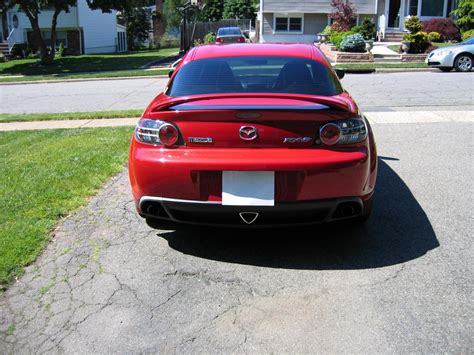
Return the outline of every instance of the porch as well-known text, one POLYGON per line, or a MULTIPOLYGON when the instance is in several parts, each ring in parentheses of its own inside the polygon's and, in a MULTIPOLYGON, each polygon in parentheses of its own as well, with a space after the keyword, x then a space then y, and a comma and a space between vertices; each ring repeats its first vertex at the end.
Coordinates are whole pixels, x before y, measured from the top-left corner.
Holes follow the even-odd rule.
POLYGON ((423 21, 435 18, 444 18, 449 17, 451 11, 455 9, 457 5, 457 0, 385 0, 381 2, 379 0, 378 19, 378 31, 381 39, 386 39, 390 41, 397 41, 401 39, 401 35, 406 31, 404 22, 407 16, 417 16, 423 21))

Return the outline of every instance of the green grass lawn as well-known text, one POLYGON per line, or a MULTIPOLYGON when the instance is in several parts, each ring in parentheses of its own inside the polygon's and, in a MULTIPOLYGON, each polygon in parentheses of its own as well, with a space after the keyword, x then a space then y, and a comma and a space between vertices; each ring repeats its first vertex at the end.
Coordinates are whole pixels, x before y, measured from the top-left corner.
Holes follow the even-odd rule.
POLYGON ((30 59, 12 60, 4 63, 0 63, 0 75, 35 75, 70 74, 74 73, 128 70, 140 69, 141 66, 156 60, 178 53, 178 48, 171 48, 154 51, 144 51, 127 53, 111 54, 84 55, 78 56, 69 56, 55 59, 53 64, 44 66, 40 65, 38 59, 30 59))
POLYGON ((0 133, 0 287, 5 288, 14 277, 21 274, 23 267, 35 260, 48 241, 51 232, 60 218, 76 210, 87 202, 88 197, 94 194, 108 178, 120 171, 126 161, 131 133, 131 127, 112 128, 26 131, 8 132, 0 133))
MULTIPOLYGON (((451 43, 437 42, 433 42, 432 45, 437 47, 440 48, 451 46, 456 44, 451 43)), ((398 53, 400 48, 400 45, 389 45, 388 48, 398 53)))
POLYGON ((346 64, 336 64, 336 68, 340 69, 353 70, 361 70, 382 69, 410 69, 429 68, 428 64, 422 63, 348 63, 346 64))
POLYGON ((12 122, 35 121, 65 120, 92 119, 122 118, 128 118, 139 117, 143 113, 143 109, 133 109, 129 110, 104 111, 94 112, 76 112, 54 113, 44 113, 22 114, 0 114, 0 123, 12 122))
POLYGON ((53 80, 76 79, 106 78, 121 77, 151 76, 162 75, 167 75, 170 70, 168 69, 160 69, 156 70, 143 70, 121 71, 100 72, 94 73, 61 74, 41 75, 22 76, 20 77, 10 76, 6 76, 0 77, 0 83, 4 82, 35 81, 53 80))

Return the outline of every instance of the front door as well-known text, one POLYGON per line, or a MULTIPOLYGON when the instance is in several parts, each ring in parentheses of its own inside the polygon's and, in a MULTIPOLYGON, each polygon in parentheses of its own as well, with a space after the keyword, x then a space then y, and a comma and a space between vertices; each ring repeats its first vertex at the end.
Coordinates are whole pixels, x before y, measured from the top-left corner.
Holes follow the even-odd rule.
POLYGON ((403 12, 402 5, 402 0, 388 0, 388 13, 387 20, 388 18, 387 27, 390 29, 400 29, 401 20, 403 12))

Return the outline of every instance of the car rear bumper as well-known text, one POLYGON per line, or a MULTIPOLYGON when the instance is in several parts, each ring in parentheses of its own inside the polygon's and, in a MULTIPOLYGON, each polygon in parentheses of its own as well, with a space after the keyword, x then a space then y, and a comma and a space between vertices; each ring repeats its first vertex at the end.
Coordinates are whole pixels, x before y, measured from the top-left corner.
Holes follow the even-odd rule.
POLYGON ((140 211, 140 200, 145 196, 198 201, 221 201, 222 187, 222 171, 275 171, 275 203, 320 200, 351 196, 365 196, 372 192, 375 184, 377 163, 375 149, 369 149, 363 146, 342 151, 310 148, 304 149, 223 149, 217 148, 169 149, 147 146, 133 142, 131 147, 129 167, 132 190, 137 207, 140 211))
POLYGON ((147 196, 142 197, 139 204, 141 216, 154 221, 173 222, 181 224, 220 226, 235 228, 261 228, 316 224, 321 223, 351 219, 363 216, 370 208, 372 194, 362 197, 350 197, 313 201, 278 203, 274 206, 224 206, 219 202, 190 201, 147 196))

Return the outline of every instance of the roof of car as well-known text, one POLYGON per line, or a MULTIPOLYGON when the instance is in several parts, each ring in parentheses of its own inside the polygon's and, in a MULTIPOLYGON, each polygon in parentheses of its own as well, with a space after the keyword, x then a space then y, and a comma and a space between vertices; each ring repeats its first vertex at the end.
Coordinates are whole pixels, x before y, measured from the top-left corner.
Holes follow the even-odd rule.
POLYGON ((310 59, 321 61, 326 61, 321 52, 312 44, 296 43, 243 43, 241 44, 215 44, 198 46, 191 50, 185 61, 200 60, 198 59, 225 57, 250 56, 279 56, 294 57, 310 59))

